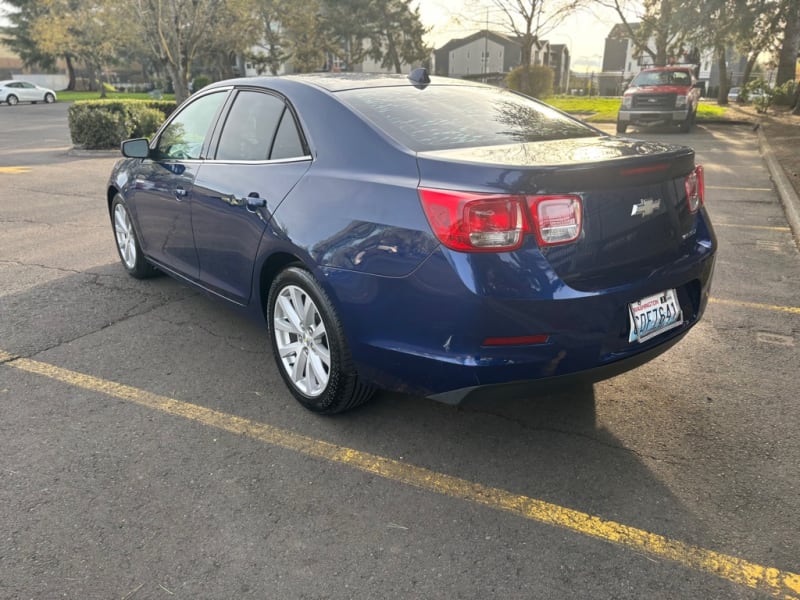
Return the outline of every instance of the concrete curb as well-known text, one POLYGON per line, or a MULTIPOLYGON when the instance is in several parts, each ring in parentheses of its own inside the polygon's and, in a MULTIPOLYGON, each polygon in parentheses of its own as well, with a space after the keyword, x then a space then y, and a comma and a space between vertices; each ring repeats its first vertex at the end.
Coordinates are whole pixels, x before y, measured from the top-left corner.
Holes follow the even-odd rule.
POLYGON ((97 150, 92 150, 75 147, 74 146, 65 153, 69 156, 84 157, 92 157, 96 158, 103 157, 117 157, 122 158, 122 155, 119 149, 97 150))
POLYGON ((780 164, 778 162, 766 136, 763 131, 763 128, 758 128, 758 134, 759 144, 762 156, 767 164, 772 179, 778 192, 779 197, 783 205, 786 216, 792 230, 795 242, 800 250, 800 198, 794 189, 780 164))

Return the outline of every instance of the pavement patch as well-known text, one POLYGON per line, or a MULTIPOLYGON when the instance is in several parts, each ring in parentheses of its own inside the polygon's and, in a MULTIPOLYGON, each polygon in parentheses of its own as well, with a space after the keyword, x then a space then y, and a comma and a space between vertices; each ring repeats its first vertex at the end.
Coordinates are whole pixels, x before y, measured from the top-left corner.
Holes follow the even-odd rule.
POLYGON ((510 513, 529 520, 566 529, 578 534, 623 546, 658 559, 673 561, 688 568, 711 574, 738 585, 758 590, 784 600, 800 600, 800 574, 760 565, 737 557, 723 554, 558 505, 434 471, 407 463, 341 446, 247 419, 42 362, 18 357, 0 350, 0 365, 44 377, 82 389, 103 394, 168 414, 181 417, 214 428, 316 458, 340 464, 390 480, 510 513))

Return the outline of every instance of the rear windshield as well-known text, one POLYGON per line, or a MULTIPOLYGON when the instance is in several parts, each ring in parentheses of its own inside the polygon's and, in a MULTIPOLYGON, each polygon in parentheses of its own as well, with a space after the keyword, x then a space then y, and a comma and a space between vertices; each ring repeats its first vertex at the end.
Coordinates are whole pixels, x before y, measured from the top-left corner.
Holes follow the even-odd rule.
POLYGON ((631 85, 636 86, 648 86, 671 85, 687 86, 691 85, 691 77, 689 73, 685 71, 645 71, 638 74, 634 79, 631 85))
POLYGON ((497 88, 483 87, 431 85, 422 90, 409 86, 352 89, 336 93, 348 104, 401 144, 417 152, 448 149, 597 136, 598 132, 534 100, 497 88))

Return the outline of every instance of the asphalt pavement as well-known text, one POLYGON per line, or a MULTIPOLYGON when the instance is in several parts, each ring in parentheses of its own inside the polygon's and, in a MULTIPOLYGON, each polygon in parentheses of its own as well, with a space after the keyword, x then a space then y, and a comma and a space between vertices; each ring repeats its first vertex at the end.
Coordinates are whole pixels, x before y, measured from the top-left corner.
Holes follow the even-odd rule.
POLYGON ((170 278, 134 281, 120 267, 103 197, 114 156, 71 152, 64 104, 0 107, 0 415, 0 599, 235 598, 590 598, 595 599, 800 598, 800 486, 800 413, 797 409, 800 355, 800 254, 751 126, 704 126, 689 134, 632 131, 634 136, 692 145, 706 169, 707 204, 721 242, 710 304, 704 320, 681 343, 653 362, 606 382, 544 396, 450 407, 412 396, 383 393, 361 409, 334 418, 311 415, 290 398, 273 364, 266 332, 170 278))

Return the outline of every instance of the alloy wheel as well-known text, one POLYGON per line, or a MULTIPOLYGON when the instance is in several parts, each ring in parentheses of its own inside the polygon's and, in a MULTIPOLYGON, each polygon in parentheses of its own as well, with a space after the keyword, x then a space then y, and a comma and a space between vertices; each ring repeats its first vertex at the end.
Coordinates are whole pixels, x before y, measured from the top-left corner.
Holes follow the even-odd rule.
POLYGON ((137 254, 135 236, 128 212, 122 203, 116 205, 114 212, 114 227, 117 243, 121 258, 128 269, 135 269, 137 254))
POLYGON ((282 366, 296 388, 308 397, 317 397, 324 393, 329 381, 331 368, 331 354, 326 327, 318 308, 308 293, 297 285, 287 285, 281 290, 275 303, 273 318, 273 326, 276 345, 282 366))

